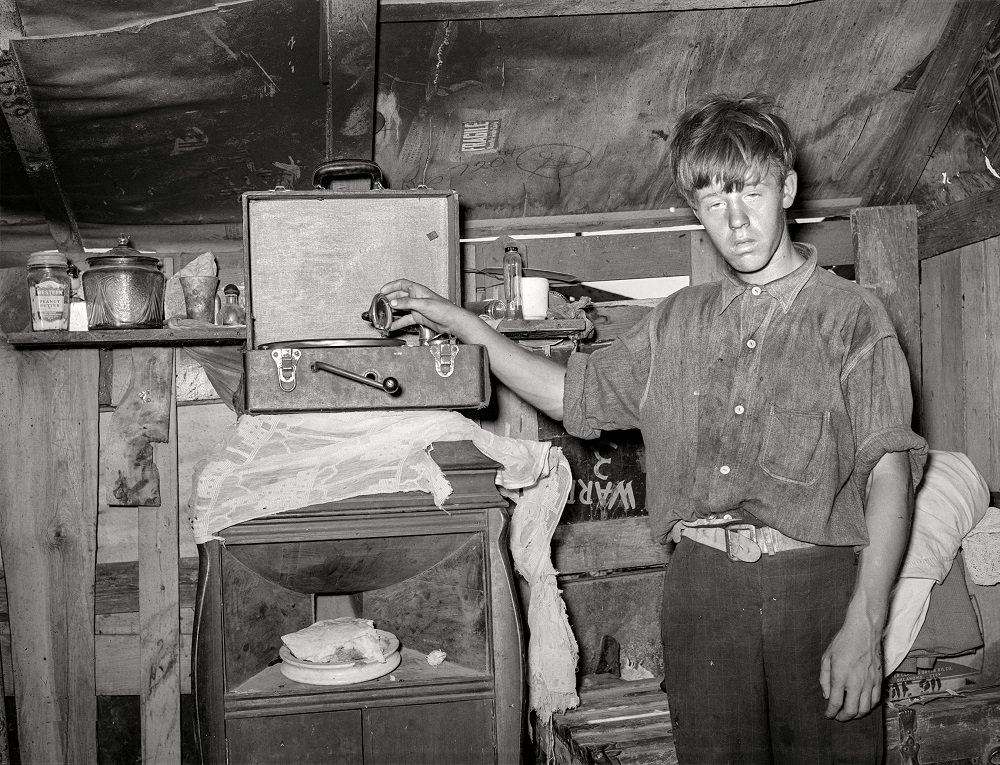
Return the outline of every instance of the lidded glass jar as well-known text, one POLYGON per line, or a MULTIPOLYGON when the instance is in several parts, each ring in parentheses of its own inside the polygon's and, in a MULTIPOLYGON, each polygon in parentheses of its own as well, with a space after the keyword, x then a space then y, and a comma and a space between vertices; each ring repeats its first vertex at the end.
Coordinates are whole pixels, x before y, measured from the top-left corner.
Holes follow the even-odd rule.
POLYGON ((239 303, 240 290, 236 284, 227 284, 224 289, 225 302, 223 303, 219 313, 218 323, 224 325, 244 325, 246 321, 246 313, 244 308, 239 303))
POLYGON ((159 328, 163 326, 165 277, 160 269, 160 259, 140 253, 129 245, 129 237, 122 233, 117 246, 105 252, 87 258, 88 268, 82 275, 84 294, 87 305, 89 330, 159 328))
POLYGON ((67 258, 61 253, 54 251, 44 251, 30 254, 27 261, 27 278, 33 331, 65 330, 69 328, 70 305, 72 286, 67 258))

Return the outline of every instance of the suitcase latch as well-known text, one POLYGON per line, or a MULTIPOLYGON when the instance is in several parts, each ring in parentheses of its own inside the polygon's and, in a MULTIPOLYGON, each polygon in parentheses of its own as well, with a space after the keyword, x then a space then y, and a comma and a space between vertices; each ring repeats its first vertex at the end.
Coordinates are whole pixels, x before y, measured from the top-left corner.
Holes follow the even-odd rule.
POLYGON ((436 372, 441 377, 446 378, 452 375, 454 371, 454 363, 455 357, 459 351, 458 345, 449 337, 445 337, 434 341, 427 345, 434 360, 436 372))
POLYGON ((285 392, 290 392, 294 390, 296 386, 296 369, 297 363, 301 356, 301 350, 297 348, 280 348, 271 351, 271 356, 277 368, 278 383, 281 390, 285 392))

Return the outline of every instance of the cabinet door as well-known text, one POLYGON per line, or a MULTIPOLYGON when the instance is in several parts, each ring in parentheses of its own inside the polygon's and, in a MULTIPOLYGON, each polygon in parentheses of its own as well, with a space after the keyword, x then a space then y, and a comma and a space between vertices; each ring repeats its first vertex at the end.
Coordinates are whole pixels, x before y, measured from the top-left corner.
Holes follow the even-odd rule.
POLYGON ((362 762, 361 712, 355 710, 339 712, 327 712, 230 719, 226 724, 229 765, 255 765, 267 763, 277 765, 320 763, 327 765, 357 765, 362 762))
POLYGON ((466 701, 378 708, 365 710, 365 765, 479 765, 495 763, 493 704, 492 700, 471 700, 466 701))

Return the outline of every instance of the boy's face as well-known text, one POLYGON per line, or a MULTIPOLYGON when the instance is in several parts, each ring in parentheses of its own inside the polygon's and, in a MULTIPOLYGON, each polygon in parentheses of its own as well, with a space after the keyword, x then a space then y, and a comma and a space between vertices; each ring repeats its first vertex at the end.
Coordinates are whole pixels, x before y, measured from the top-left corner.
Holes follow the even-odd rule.
POLYGON ((695 191, 694 211, 710 238, 729 265, 743 281, 764 285, 793 271, 802 261, 793 248, 786 228, 785 213, 794 200, 797 187, 797 176, 792 170, 783 181, 779 181, 776 170, 772 170, 762 179, 747 179, 742 190, 726 192, 719 183, 695 191))

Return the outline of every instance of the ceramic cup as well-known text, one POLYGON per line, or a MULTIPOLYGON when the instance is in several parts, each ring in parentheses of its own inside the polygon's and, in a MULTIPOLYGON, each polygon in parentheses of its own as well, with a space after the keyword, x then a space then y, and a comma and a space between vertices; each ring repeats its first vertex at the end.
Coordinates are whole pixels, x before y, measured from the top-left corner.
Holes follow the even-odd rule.
POLYGON ((522 312, 524 320, 541 320, 547 317, 549 285, 548 279, 541 277, 522 277, 521 287, 522 297, 522 312))

